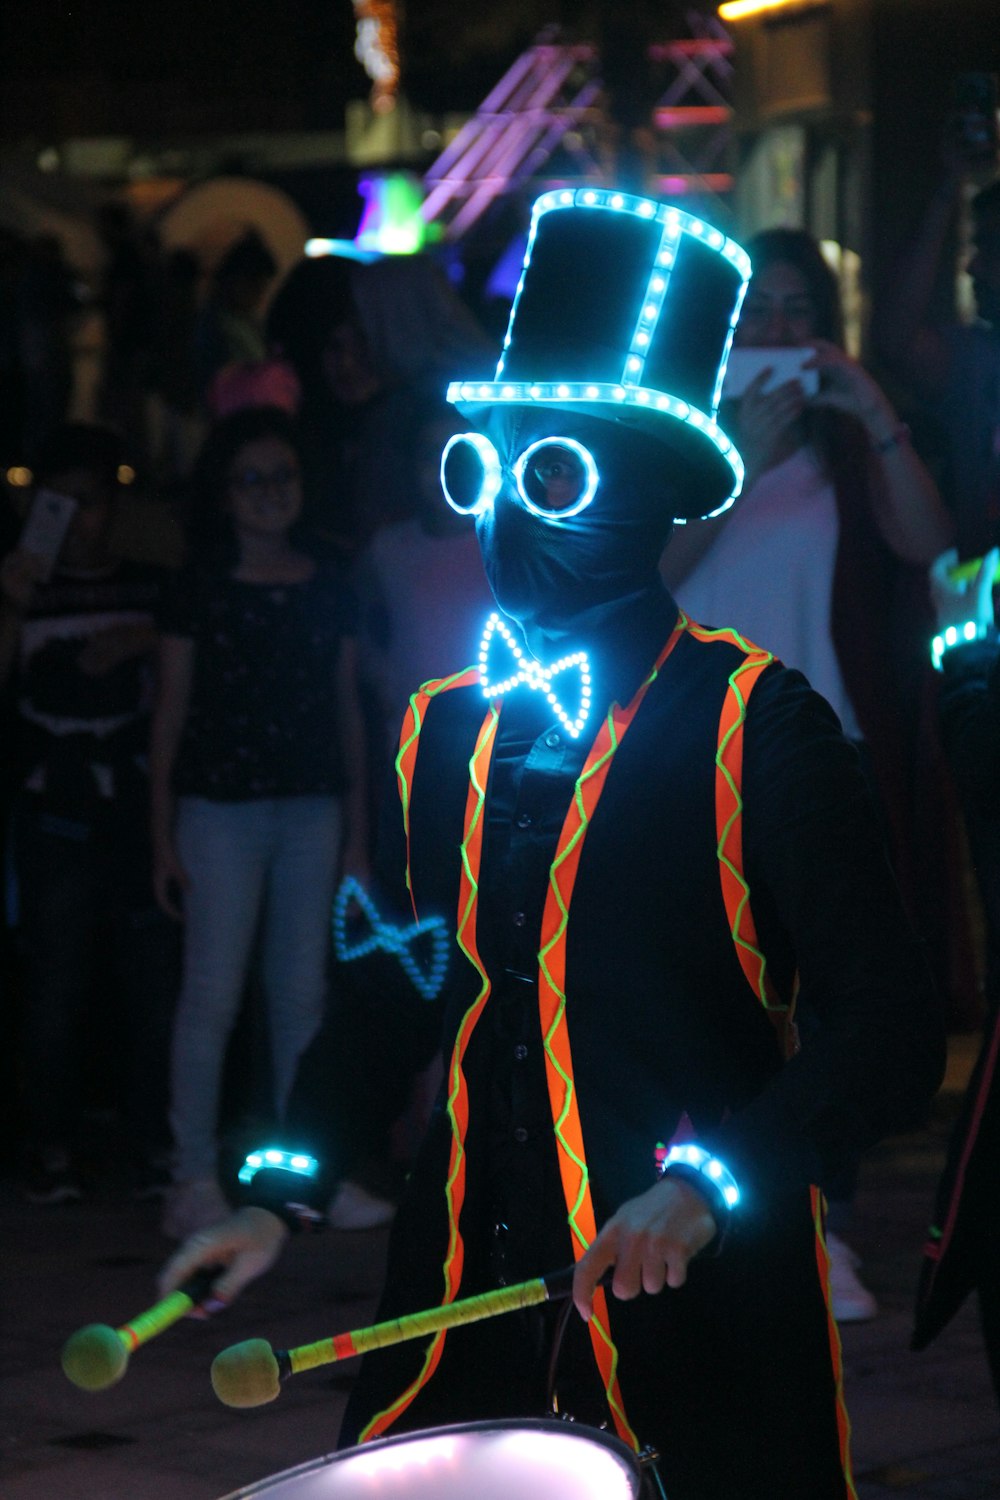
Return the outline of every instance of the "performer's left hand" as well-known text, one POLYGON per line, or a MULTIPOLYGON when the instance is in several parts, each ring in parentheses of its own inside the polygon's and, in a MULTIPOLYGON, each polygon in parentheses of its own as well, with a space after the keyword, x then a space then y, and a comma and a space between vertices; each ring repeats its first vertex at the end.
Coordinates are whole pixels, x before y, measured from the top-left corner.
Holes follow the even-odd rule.
POLYGON ((703 1249, 717 1233, 716 1222, 703 1196, 685 1182, 666 1178, 641 1195, 625 1202, 603 1227, 576 1267, 573 1286, 574 1303, 583 1317, 589 1320, 593 1310, 593 1295, 601 1277, 610 1266, 615 1266, 612 1289, 616 1297, 626 1300, 636 1297, 641 1290, 656 1294, 666 1285, 676 1290, 685 1283, 689 1261, 703 1249))

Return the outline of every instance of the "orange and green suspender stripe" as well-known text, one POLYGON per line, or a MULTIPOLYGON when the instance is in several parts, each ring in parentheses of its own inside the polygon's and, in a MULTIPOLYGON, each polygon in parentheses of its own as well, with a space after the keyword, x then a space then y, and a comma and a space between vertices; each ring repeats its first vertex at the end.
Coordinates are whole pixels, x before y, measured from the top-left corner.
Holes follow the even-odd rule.
MULTIPOLYGON (((723 897, 737 954, 746 978, 774 1025, 786 1059, 797 1050, 797 1034, 794 1020, 795 996, 789 1005, 781 1004, 760 950, 750 904, 750 891, 743 872, 742 843, 742 772, 743 734, 749 697, 762 672, 775 660, 772 654, 750 644, 732 630, 707 630, 689 623, 689 632, 701 641, 725 640, 746 652, 746 659, 731 675, 720 723, 716 768, 716 819, 723 897)), ((840 1338, 829 1298, 829 1260, 823 1227, 824 1204, 819 1188, 810 1188, 818 1272, 826 1294, 828 1338, 835 1384, 836 1416, 841 1464, 845 1479, 845 1495, 856 1500, 849 1453, 850 1425, 843 1392, 843 1364, 840 1338)))
MULTIPOLYGON (((445 1259, 443 1309, 454 1303, 460 1283, 464 1261, 464 1244, 458 1227, 465 1194, 465 1139, 468 1121, 468 1089, 463 1067, 466 1048, 491 991, 490 981, 480 957, 476 940, 476 918, 486 789, 499 712, 494 702, 489 708, 469 764, 470 781, 461 854, 461 869, 456 940, 480 977, 480 990, 460 1023, 449 1067, 447 1108, 453 1132, 446 1189, 449 1226, 449 1240, 445 1259)), ((477 669, 425 685, 412 699, 403 727, 397 769, 403 803, 407 845, 407 884, 417 914, 411 878, 409 835, 409 795, 423 713, 430 698, 442 691, 480 683, 477 669)), ((391 1405, 375 1415, 360 1434, 360 1443, 382 1435, 407 1409, 435 1372, 443 1352, 445 1330, 439 1330, 429 1346, 420 1373, 391 1405)))

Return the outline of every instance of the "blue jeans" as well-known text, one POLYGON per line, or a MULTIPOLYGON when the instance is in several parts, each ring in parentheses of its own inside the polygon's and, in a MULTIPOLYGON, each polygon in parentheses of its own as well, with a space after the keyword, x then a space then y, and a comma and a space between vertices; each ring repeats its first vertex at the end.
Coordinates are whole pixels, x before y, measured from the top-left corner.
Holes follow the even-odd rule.
POLYGON ((320 1026, 325 994, 330 918, 341 840, 341 801, 331 796, 292 796, 228 803, 188 796, 178 799, 177 851, 191 883, 184 895, 184 976, 172 1047, 171 1120, 177 1154, 175 1174, 178 1181, 215 1175, 219 1100, 227 1043, 237 1016, 257 933, 261 929, 260 966, 270 1037, 274 1112, 279 1119, 284 1110, 300 1056, 320 1026))

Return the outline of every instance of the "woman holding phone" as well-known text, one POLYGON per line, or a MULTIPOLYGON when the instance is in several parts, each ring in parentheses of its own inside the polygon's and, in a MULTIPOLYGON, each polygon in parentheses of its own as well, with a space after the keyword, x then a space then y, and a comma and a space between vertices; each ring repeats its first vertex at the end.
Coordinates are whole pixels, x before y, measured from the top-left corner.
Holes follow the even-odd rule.
MULTIPOLYGON (((748 242, 753 274, 736 333, 734 357, 739 349, 801 351, 803 370, 818 375, 818 390, 808 396, 800 379, 773 381, 767 365, 720 417, 747 464, 744 490, 736 505, 719 518, 675 528, 660 569, 682 608, 701 624, 733 626, 802 672, 835 709, 847 735, 857 743, 882 813, 896 870, 913 916, 926 898, 916 883, 909 776, 914 760, 926 629, 906 616, 907 564, 922 604, 926 599, 923 570, 951 540, 951 523, 932 478, 910 444, 909 433, 876 381, 844 351, 838 285, 816 241, 802 230, 777 227, 748 242), (913 653, 900 660, 897 642, 912 634, 913 653)), ((824 1183, 830 1206, 833 1307, 840 1321, 860 1321, 876 1314, 875 1299, 857 1279, 853 1255, 835 1231, 846 1229, 858 1162, 844 1164, 843 1181, 824 1183)), ((802 996, 803 1045, 808 1045, 808 996, 802 996)))

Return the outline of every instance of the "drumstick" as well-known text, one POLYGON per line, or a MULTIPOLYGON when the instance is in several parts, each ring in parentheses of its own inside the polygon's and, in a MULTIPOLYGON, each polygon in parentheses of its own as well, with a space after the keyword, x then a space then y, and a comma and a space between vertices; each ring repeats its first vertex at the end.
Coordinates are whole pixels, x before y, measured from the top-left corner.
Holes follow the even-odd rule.
MULTIPOLYGON (((961 563, 952 568, 948 569, 947 575, 949 582, 957 584, 962 582, 973 581, 976 577, 985 559, 981 557, 971 559, 961 563)), ((993 580, 994 585, 1000 584, 1000 563, 998 563, 993 580)))
POLYGON ((273 1349, 265 1339, 251 1339, 225 1349, 215 1359, 210 1372, 214 1391, 224 1404, 234 1407, 250 1407, 264 1404, 278 1397, 281 1381, 290 1375, 416 1338, 568 1296, 572 1290, 573 1266, 529 1281, 491 1291, 286 1351, 273 1349))
POLYGON ((85 1326, 69 1337, 62 1350, 61 1362, 64 1373, 79 1388, 92 1391, 105 1389, 120 1380, 124 1374, 131 1354, 141 1345, 164 1331, 203 1300, 221 1269, 217 1266, 200 1270, 175 1291, 119 1328, 97 1323, 85 1326))

